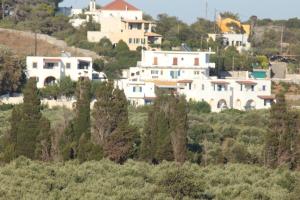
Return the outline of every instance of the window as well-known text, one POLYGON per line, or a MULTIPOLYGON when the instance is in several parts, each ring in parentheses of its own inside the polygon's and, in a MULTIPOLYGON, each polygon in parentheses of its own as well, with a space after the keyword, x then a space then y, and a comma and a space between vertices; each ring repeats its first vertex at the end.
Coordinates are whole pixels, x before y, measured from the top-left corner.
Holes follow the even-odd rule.
POLYGON ((205 85, 203 83, 202 85, 202 90, 206 89, 205 88, 205 85))
POLYGON ((267 106, 267 100, 264 100, 264 106, 267 106))
POLYGON ((180 71, 170 71, 170 75, 172 79, 176 79, 177 78, 180 76, 180 71))
POLYGON ((262 87, 263 92, 264 91, 266 91, 266 86, 264 84, 262 87))
POLYGON ((194 71, 194 75, 199 75, 201 73, 198 71, 194 71))
POLYGON ((195 58, 194 60, 194 64, 195 66, 199 66, 199 58, 195 58))
POLYGON ((136 92, 136 88, 137 87, 133 86, 133 92, 136 92))
POLYGON ((139 87, 139 91, 142 92, 143 91, 142 87, 139 87))
POLYGON ((222 85, 217 85, 217 91, 222 91, 222 85))
POLYGON ((136 43, 139 44, 140 43, 140 39, 138 38, 136 38, 136 43))
POLYGON ((193 89, 192 88, 192 83, 189 83, 189 90, 193 89))
POLYGON ((243 85, 241 83, 240 87, 240 91, 243 91, 243 85))
POLYGON ((251 85, 251 91, 254 91, 255 87, 254 85, 251 85))
POLYGON ((151 70, 151 74, 154 75, 158 75, 159 73, 159 71, 157 70, 151 70))
POLYGON ((132 44, 132 38, 129 38, 129 44, 132 44))
POLYGON ((33 66, 33 68, 37 68, 37 62, 33 62, 32 68, 33 66))
POLYGON ((144 44, 145 44, 145 39, 141 39, 141 43, 144 44))
POLYGON ((58 65, 55 63, 45 63, 44 65, 44 69, 52 69, 56 66, 58 65))
POLYGON ((156 57, 154 57, 153 61, 153 65, 158 65, 158 58, 156 57))
POLYGON ((84 69, 88 69, 90 64, 89 62, 85 61, 79 61, 78 65, 78 69, 82 69, 80 70, 84 69))
POLYGON ((178 59, 179 58, 175 57, 173 59, 173 65, 178 65, 178 59))
POLYGON ((69 69, 71 68, 71 63, 66 63, 66 68, 69 69))

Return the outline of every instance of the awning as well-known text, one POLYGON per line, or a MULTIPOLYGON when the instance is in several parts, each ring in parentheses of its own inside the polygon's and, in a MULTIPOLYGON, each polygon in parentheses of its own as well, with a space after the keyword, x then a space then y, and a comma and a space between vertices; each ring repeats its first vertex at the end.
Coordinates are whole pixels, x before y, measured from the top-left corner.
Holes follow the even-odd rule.
POLYGON ((245 81, 237 81, 237 83, 247 85, 256 85, 257 83, 253 81, 247 80, 243 80, 245 81))
POLYGON ((45 58, 43 59, 44 63, 56 63, 61 62, 61 59, 57 58, 45 58))
POLYGON ((147 32, 146 31, 145 36, 152 37, 162 37, 162 35, 155 33, 151 32, 147 32))
POLYGON ((155 100, 156 97, 144 97, 145 100, 155 100))
POLYGON ((226 85, 224 84, 229 84, 229 82, 218 80, 214 81, 211 81, 211 83, 216 84, 221 84, 226 85))
POLYGON ((79 62, 90 63, 90 61, 84 60, 79 59, 78 62, 79 60, 79 62))
POLYGON ((192 80, 181 80, 177 81, 177 83, 192 83, 194 81, 192 80))
POLYGON ((266 100, 274 100, 275 99, 275 95, 259 95, 261 96, 257 96, 260 98, 266 100))

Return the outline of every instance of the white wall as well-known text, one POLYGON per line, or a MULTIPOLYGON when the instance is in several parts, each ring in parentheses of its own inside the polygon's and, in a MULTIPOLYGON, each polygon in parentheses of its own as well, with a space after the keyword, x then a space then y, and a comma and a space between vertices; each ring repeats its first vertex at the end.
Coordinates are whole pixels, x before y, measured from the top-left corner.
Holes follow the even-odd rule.
POLYGON ((211 105, 213 112, 218 112, 225 108, 220 107, 220 102, 224 102, 226 104, 226 108, 232 108, 242 110, 253 108, 258 109, 268 108, 271 106, 270 101, 266 101, 259 96, 271 96, 271 80, 267 79, 253 79, 249 78, 248 73, 243 73, 245 77, 241 76, 228 79, 217 79, 217 77, 209 76, 209 66, 213 66, 215 65, 209 62, 209 55, 212 52, 180 52, 144 51, 142 54, 142 61, 138 63, 137 67, 133 67, 123 71, 123 79, 119 80, 119 85, 122 85, 126 95, 129 100, 136 99, 136 104, 140 105, 144 105, 145 101, 141 100, 142 96, 149 97, 155 96, 155 91, 156 87, 160 87, 160 84, 173 84, 172 88, 176 88, 178 93, 186 96, 187 100, 206 101, 211 105), (133 92, 133 87, 138 85, 143 85, 142 93, 133 92), (171 71, 176 72, 180 72, 180 76, 174 77, 169 76, 171 71), (173 57, 178 57, 178 66, 173 66, 173 57), (199 57, 199 66, 194 66, 194 58, 199 57), (153 65, 153 57, 157 57, 158 61, 158 65, 153 65), (154 90, 147 88, 147 84, 151 84, 151 86, 154 90), (245 107, 247 103, 251 106, 249 108, 245 107), (218 87, 222 87, 219 92, 218 87))
POLYGON ((57 81, 63 77, 68 76, 74 81, 77 81, 81 76, 90 77, 88 78, 92 79, 92 58, 88 57, 40 57, 28 56, 26 60, 26 73, 28 77, 37 77, 37 87, 40 88, 44 87, 45 78, 53 76, 57 81), (45 69, 44 66, 44 59, 53 60, 59 60, 56 66, 52 69, 45 69), (80 60, 84 61, 89 62, 89 66, 88 69, 78 69, 78 64, 80 60), (37 68, 33 68, 33 63, 37 63, 37 68), (67 68, 67 63, 70 63, 70 68, 67 68))

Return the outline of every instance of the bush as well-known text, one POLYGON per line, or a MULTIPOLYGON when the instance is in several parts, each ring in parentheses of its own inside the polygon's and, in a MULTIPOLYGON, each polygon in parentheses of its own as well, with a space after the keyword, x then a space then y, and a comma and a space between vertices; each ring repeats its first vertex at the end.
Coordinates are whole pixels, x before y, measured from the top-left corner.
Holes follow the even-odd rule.
POLYGON ((161 178, 158 183, 159 189, 169 194, 175 199, 183 199, 184 197, 188 197, 197 199, 201 199, 204 195, 204 182, 194 177, 196 176, 192 172, 188 172, 183 169, 179 168, 176 169, 173 169, 169 171, 162 177, 161 178))
POLYGON ((211 108, 209 104, 207 102, 203 101, 195 102, 197 101, 190 101, 189 104, 190 110, 195 112, 198 113, 209 113, 211 112, 211 108))

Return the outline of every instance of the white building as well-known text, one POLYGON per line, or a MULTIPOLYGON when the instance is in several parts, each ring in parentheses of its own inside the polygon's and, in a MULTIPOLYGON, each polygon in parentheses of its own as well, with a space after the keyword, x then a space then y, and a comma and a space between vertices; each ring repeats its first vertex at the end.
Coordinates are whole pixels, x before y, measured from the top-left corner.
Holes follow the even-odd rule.
POLYGON ((144 105, 152 102, 155 97, 155 90, 158 88, 175 92, 186 96, 187 100, 202 101, 206 101, 211 105, 212 111, 217 112, 228 108, 232 108, 241 110, 269 108, 273 100, 271 93, 271 80, 267 79, 258 79, 250 78, 249 73, 246 73, 245 77, 241 78, 220 79, 209 75, 210 68, 214 68, 215 64, 209 61, 212 52, 187 52, 165 51, 142 51, 142 61, 138 63, 137 67, 133 67, 123 71, 123 78, 117 82, 118 87, 123 89, 129 101, 135 105, 144 105))
POLYGON ((249 40, 249 35, 247 34, 226 33, 220 33, 222 34, 208 34, 209 38, 207 39, 213 39, 211 40, 215 41, 218 39, 220 39, 223 45, 226 47, 232 46, 236 48, 239 52, 246 51, 250 50, 251 46, 251 43, 247 40, 249 40))
POLYGON ((100 30, 94 31, 88 31, 87 38, 89 42, 99 42, 103 38, 108 38, 114 44, 115 44, 122 40, 129 46, 130 50, 136 50, 137 47, 142 47, 149 48, 151 45, 154 46, 160 45, 162 41, 162 36, 158 34, 152 32, 152 28, 155 26, 155 22, 144 20, 143 17, 143 12, 132 5, 123 0, 115 0, 99 9, 96 8, 96 4, 95 0, 90 0, 90 6, 89 11, 84 13, 87 15, 87 22, 91 19, 95 22, 100 24, 100 30))
POLYGON ((26 60, 26 73, 28 78, 32 77, 36 77, 37 81, 37 88, 41 88, 47 85, 52 84, 64 77, 69 76, 73 81, 77 81, 81 77, 87 77, 92 80, 97 79, 105 78, 105 75, 93 71, 92 67, 93 61, 92 63, 92 58, 88 57, 46 57, 32 56, 28 56, 26 60))

